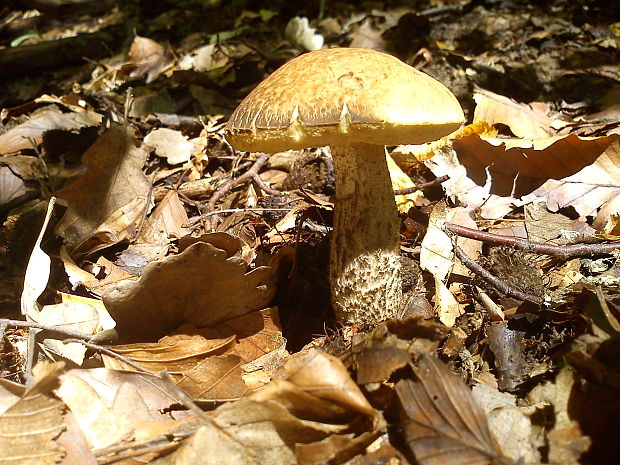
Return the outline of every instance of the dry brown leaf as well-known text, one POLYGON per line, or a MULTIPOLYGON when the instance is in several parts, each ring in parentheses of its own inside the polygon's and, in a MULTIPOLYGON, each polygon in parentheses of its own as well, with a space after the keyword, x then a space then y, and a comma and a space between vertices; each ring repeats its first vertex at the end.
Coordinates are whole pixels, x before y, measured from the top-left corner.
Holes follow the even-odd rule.
POLYGON ((53 396, 52 391, 58 382, 58 378, 64 368, 64 363, 44 364, 36 367, 35 375, 38 379, 35 385, 24 393, 22 397, 4 412, 0 416, 0 462, 9 465, 52 465, 60 462, 64 454, 62 447, 55 440, 65 427, 63 418, 64 404, 53 396))
POLYGON ((368 417, 374 418, 377 414, 354 381, 350 377, 346 368, 338 358, 316 349, 310 349, 307 353, 293 357, 287 361, 285 368, 287 379, 302 389, 318 397, 332 402, 368 417))
POLYGON ((128 53, 128 63, 122 67, 128 74, 130 78, 135 79, 146 77, 146 83, 150 83, 169 68, 174 61, 174 55, 168 47, 164 47, 153 40, 145 37, 135 36, 128 53))
POLYGON ((168 163, 174 165, 184 163, 189 160, 194 152, 195 148, 194 144, 191 142, 179 131, 167 128, 159 128, 152 131, 145 137, 143 142, 146 149, 154 151, 157 156, 165 158, 168 163))
POLYGON ((53 196, 48 204, 44 221, 31 253, 25 273, 23 288, 21 299, 21 313, 36 322, 39 312, 39 305, 37 300, 46 288, 50 274, 51 259, 41 248, 41 243, 53 211, 56 200, 53 196))
MULTIPOLYGON (((618 197, 620 189, 620 136, 611 136, 596 138, 580 138, 575 135, 536 140, 484 138, 475 134, 453 141, 454 148, 458 154, 458 162, 447 155, 435 157, 427 162, 435 175, 449 175, 451 179, 444 184, 449 195, 459 198, 468 208, 480 208, 480 214, 485 218, 499 218, 516 206, 538 201, 545 201, 552 212, 567 206, 573 206, 581 216, 596 215, 599 208, 618 197), (462 172, 464 166, 466 173, 462 172)), ((607 223, 609 216, 596 221, 607 223)))
POLYGON ((376 383, 385 381, 397 370, 408 364, 412 353, 419 354, 430 353, 436 350, 439 344, 445 337, 449 331, 445 325, 418 317, 408 317, 379 324, 371 333, 362 333, 354 335, 352 341, 352 355, 358 384, 376 383))
POLYGON ((500 391, 496 388, 483 384, 473 384, 472 393, 486 415, 488 420, 489 428, 493 436, 501 446, 503 453, 515 463, 522 457, 524 463, 531 464, 536 464, 541 462, 539 437, 535 434, 530 416, 533 410, 528 407, 516 407, 516 396, 500 391))
POLYGON ((4 166, 0 165, 0 207, 4 210, 10 209, 11 203, 17 201, 33 191, 32 189, 27 188, 24 180, 13 173, 12 169, 8 166, 4 166))
POLYGON ((97 262, 93 267, 93 273, 89 272, 77 266, 63 246, 60 250, 60 255, 66 274, 74 289, 79 285, 83 285, 93 294, 98 296, 102 294, 106 287, 118 281, 129 279, 133 279, 132 275, 124 271, 118 266, 102 256, 98 258, 97 262), (94 274, 99 274, 101 272, 106 276, 102 279, 98 279, 94 274))
POLYGON ((435 299, 435 310, 440 321, 449 328, 452 328, 455 324, 458 317, 464 313, 464 305, 459 303, 451 289, 442 281, 435 277, 435 286, 436 290, 435 299))
POLYGON ((21 384, 14 382, 4 378, 0 378, 0 415, 3 413, 18 400, 24 394, 25 390, 25 386, 21 384))
POLYGON ((98 465, 98 462, 75 418, 71 412, 67 411, 64 416, 66 428, 58 438, 56 442, 64 449, 65 454, 60 465, 98 465))
POLYGON ((87 370, 72 370, 61 376, 61 385, 55 392, 64 402, 69 407, 91 447, 96 449, 110 446, 123 439, 134 437, 144 439, 151 431, 147 426, 154 423, 164 423, 159 427, 171 429, 175 424, 170 415, 161 413, 167 411, 178 401, 175 393, 170 391, 170 386, 157 377, 136 373, 98 368, 87 370))
POLYGON ((490 124, 495 124, 499 123, 507 125, 516 136, 522 138, 543 138, 553 136, 556 132, 551 125, 555 120, 544 114, 535 107, 520 103, 506 97, 481 88, 477 88, 474 94, 474 98, 476 105, 473 120, 474 123, 485 121, 490 124))
POLYGON ((297 463, 295 452, 295 444, 317 441, 338 430, 337 428, 301 420, 293 416, 281 405, 274 401, 259 402, 245 399, 237 402, 224 404, 215 410, 212 422, 201 428, 176 451, 151 463, 154 465, 219 465, 223 464, 248 465, 289 465, 297 463))
POLYGON ((178 374, 170 374, 177 385, 194 398, 202 400, 213 400, 217 401, 232 400, 240 398, 248 393, 249 389, 242 378, 241 362, 238 356, 234 355, 210 356, 197 364, 189 371, 178 374))
POLYGON ((442 226, 447 220, 447 209, 446 204, 442 202, 438 202, 433 208, 429 218, 429 226, 422 242, 420 256, 420 265, 423 269, 428 271, 437 279, 441 281, 445 280, 450 273, 454 265, 452 240, 448 234, 442 230, 442 226))
MULTIPOLYGON (((62 303, 44 306, 36 317, 36 321, 45 325, 54 326, 84 333, 90 335, 95 334, 100 327, 99 320, 99 313, 93 306, 87 303, 73 302, 71 303, 62 303)), ((52 353, 70 360, 80 366, 83 362, 87 348, 82 344, 74 342, 66 344, 59 340, 55 339, 45 339, 42 344, 44 349, 52 353)))
POLYGON ((67 212, 57 227, 56 232, 65 239, 65 243, 70 251, 85 253, 115 244, 136 234, 140 224, 152 204, 149 194, 150 184, 142 170, 148 153, 137 147, 133 129, 115 125, 98 138, 83 156, 83 162, 88 168, 85 174, 72 184, 58 192, 58 196, 68 207, 67 212))
POLYGON ((226 258, 226 252, 209 244, 195 243, 180 254, 147 265, 139 281, 122 281, 108 287, 102 298, 112 317, 116 320, 119 335, 127 341, 146 341, 158 338, 185 323, 191 323, 197 326, 211 326, 267 306, 275 292, 273 270, 268 267, 260 267, 248 273, 245 260, 235 257, 226 258))
POLYGON ((344 424, 357 414, 331 401, 322 399, 302 389, 290 381, 278 378, 275 378, 264 387, 255 391, 248 396, 249 399, 260 401, 274 400, 285 406, 288 411, 298 418, 305 420, 309 420, 323 423, 344 424))
POLYGON ((94 126, 101 123, 102 116, 92 111, 85 111, 77 113, 64 113, 55 106, 49 106, 34 113, 29 120, 0 135, 0 155, 5 155, 18 152, 25 149, 33 149, 33 144, 37 145, 41 143, 44 132, 50 130, 67 130, 78 129, 87 126, 94 126))
POLYGON ((187 213, 181 201, 177 192, 173 191, 168 193, 149 217, 144 229, 138 239, 145 242, 154 243, 168 243, 172 237, 182 237, 189 234, 190 230, 186 226, 189 222, 187 213), (159 236, 163 238, 158 241, 153 240, 159 236))
POLYGON ((391 338, 387 341, 372 339, 365 343, 363 348, 355 347, 354 351, 357 379, 358 384, 363 385, 370 383, 384 382, 397 370, 407 365, 410 360, 410 356, 407 350, 406 343, 400 344, 398 340, 391 338))
MULTIPOLYGON (((146 369, 155 372, 164 371, 170 375, 174 383, 194 398, 214 400, 226 400, 238 398, 245 394, 248 389, 241 377, 241 363, 238 356, 232 355, 219 355, 229 348, 234 340, 234 336, 225 339, 213 340, 208 340, 198 335, 175 335, 165 337, 157 343, 114 346, 114 351, 134 361, 146 369)), ((105 367, 133 370, 120 360, 104 355, 105 367)))
POLYGON ((445 365, 431 356, 423 355, 414 370, 415 380, 402 380, 397 383, 396 390, 402 408, 404 433, 408 444, 420 465, 458 465, 466 463, 472 465, 486 465, 496 463, 507 463, 502 457, 489 431, 486 418, 466 385, 452 374, 445 365))
MULTIPOLYGON (((281 348, 286 342, 283 337, 276 306, 247 314, 227 321, 212 328, 204 328, 197 331, 206 338, 222 338, 234 335, 236 342, 231 348, 230 353, 239 356, 246 370, 251 370, 250 363, 257 362, 255 366, 260 364, 260 359, 281 348)), ((179 328, 180 332, 184 328, 179 328)))
MULTIPOLYGON (((334 425, 341 424, 341 433, 334 429, 334 434, 323 439, 311 442, 301 441, 295 447, 298 463, 302 464, 321 463, 340 463, 364 451, 385 429, 385 422, 379 414, 375 413, 371 417, 359 416, 359 409, 352 409, 350 404, 343 404, 340 399, 328 399, 316 396, 314 392, 323 392, 296 385, 291 381, 280 379, 274 379, 265 387, 256 391, 249 396, 250 399, 263 401, 274 400, 286 407, 287 411, 299 418, 305 420, 309 420, 316 424, 327 424, 334 425)), ((335 391, 341 391, 340 379, 337 375, 331 379, 336 382, 331 388, 335 391)), ((325 384, 325 390, 330 388, 325 384)))
MULTIPOLYGON (((165 337, 157 343, 141 343, 112 346, 115 352, 134 361, 146 369, 153 372, 165 371, 169 373, 182 373, 189 370, 208 356, 220 354, 233 342, 233 337, 216 340, 208 340, 201 336, 174 335, 165 337)), ((117 358, 103 355, 103 360, 107 368, 132 370, 134 369, 117 358)))

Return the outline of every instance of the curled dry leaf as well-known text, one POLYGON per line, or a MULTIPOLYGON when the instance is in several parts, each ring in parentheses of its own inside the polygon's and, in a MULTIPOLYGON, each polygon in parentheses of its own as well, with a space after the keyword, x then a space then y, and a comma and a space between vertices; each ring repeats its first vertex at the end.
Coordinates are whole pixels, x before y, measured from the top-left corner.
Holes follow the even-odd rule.
POLYGON ((169 164, 174 165, 184 163, 190 159, 195 149, 194 144, 188 141, 186 137, 179 131, 166 128, 158 128, 149 133, 144 139, 144 144, 146 148, 154 150, 155 154, 166 159, 169 164))
MULTIPOLYGON (((618 183, 620 176, 620 136, 610 136, 595 138, 581 138, 575 135, 542 139, 503 139, 485 138, 475 134, 454 141, 454 145, 459 161, 467 169, 467 176, 473 186, 467 186, 461 175, 454 175, 453 168, 435 166, 431 168, 436 175, 448 174, 452 178, 460 177, 461 189, 447 183, 447 188, 470 208, 477 208, 494 195, 503 198, 516 206, 543 200, 552 212, 571 205, 581 216, 596 215, 598 209, 619 196, 620 190, 618 183), (477 197, 471 194, 476 187, 486 186, 478 191, 477 197)), ((493 210, 486 204, 480 213, 486 218, 500 218, 506 211, 498 208, 493 210)), ((441 163, 441 159, 433 158, 432 163, 441 163)), ((605 219, 597 217, 597 221, 605 223, 605 219)))
POLYGON ((21 310, 22 314, 35 321, 39 312, 39 306, 37 300, 47 286, 50 274, 51 259, 41 248, 41 243, 51 216, 56 200, 53 196, 49 202, 47 207, 46 214, 41 230, 37 238, 33 249, 29 259, 25 274, 24 281, 23 290, 21 298, 21 310))
MULTIPOLYGON (((245 382, 256 388, 271 379, 270 373, 282 365, 284 359, 288 357, 286 349, 286 341, 282 335, 277 307, 272 307, 249 313, 220 324, 212 328, 204 328, 194 331, 208 338, 217 338, 234 337, 235 340, 227 353, 238 356, 243 364, 242 368, 245 382)), ((178 332, 186 331, 182 326, 178 332)))
POLYGON ((331 401, 339 405, 369 417, 375 417, 376 413, 355 382, 351 379, 346 368, 338 358, 316 349, 310 349, 307 353, 288 360, 285 366, 288 380, 317 397, 331 401))
MULTIPOLYGON (((224 400, 238 398, 245 394, 248 389, 241 377, 241 363, 239 357, 231 354, 221 354, 234 342, 234 336, 225 339, 213 340, 208 340, 198 335, 179 335, 167 336, 157 343, 148 343, 114 346, 114 351, 133 360, 144 368, 153 372, 166 371, 177 385, 194 398, 214 400, 224 400)), ((112 368, 134 370, 120 360, 104 355, 104 362, 107 367, 112 368)))
POLYGON ((297 463, 295 452, 295 444, 318 441, 333 432, 335 428, 299 419, 295 417, 276 401, 260 402, 244 399, 237 402, 225 404, 216 409, 212 416, 212 421, 198 430, 192 437, 188 438, 178 450, 167 456, 153 462, 152 465, 173 465, 189 464, 212 465, 230 464, 241 465, 289 465, 297 463))
POLYGON ((0 209, 5 210, 10 209, 13 202, 17 203, 21 199, 25 198, 29 194, 33 194, 33 189, 27 187, 23 179, 16 175, 12 170, 10 166, 6 166, 0 165, 0 209))
POLYGON ((135 36, 128 53, 128 63, 123 67, 128 73, 129 77, 134 79, 146 77, 146 83, 150 83, 171 66, 174 60, 174 55, 170 49, 159 44, 155 41, 145 37, 135 36))
POLYGON ((243 259, 235 257, 227 258, 227 252, 205 243, 195 243, 180 254, 147 264, 139 281, 127 280, 111 285, 102 297, 106 307, 117 322, 118 336, 127 341, 148 341, 159 337, 185 323, 191 323, 197 326, 211 326, 267 306, 275 293, 274 274, 270 267, 260 267, 246 274, 247 265, 243 259))
POLYGON ((55 392, 70 409, 89 443, 90 447, 95 449, 107 447, 123 439, 149 434, 152 425, 156 423, 163 430, 167 424, 170 429, 176 424, 170 415, 160 412, 169 412, 170 407, 179 402, 167 383, 154 376, 102 368, 85 370, 72 370, 61 376, 61 385, 55 392))
MULTIPOLYGON (((95 334, 101 327, 99 323, 99 314, 96 308, 88 303, 82 302, 65 302, 57 304, 44 306, 37 318, 37 322, 52 326, 56 326, 84 333, 90 335, 95 334)), ((43 342, 43 347, 51 352, 68 359, 79 365, 83 364, 85 354, 87 349, 83 344, 77 343, 70 343, 66 344, 59 340, 55 339, 45 339, 43 342)))
POLYGON ((77 113, 64 113, 55 106, 50 106, 35 114, 31 119, 0 135, 0 155, 4 155, 17 152, 26 149, 33 149, 33 144, 37 145, 41 143, 44 131, 53 130, 67 130, 78 129, 87 126, 95 126, 101 123, 102 116, 92 111, 85 111, 77 113))
POLYGON ((169 191, 159 203, 147 220, 143 229, 137 239, 138 242, 142 243, 168 245, 172 237, 181 237, 190 234, 190 230, 183 226, 189 223, 187 213, 176 191, 169 191))
POLYGON ((474 399, 468 387, 451 373, 445 365, 433 357, 425 354, 414 369, 415 380, 403 379, 396 384, 396 391, 400 402, 405 438, 420 465, 458 465, 463 464, 474 465, 507 464, 490 433, 485 415, 474 399))
POLYGON ((524 138, 546 138, 555 135, 556 131, 551 127, 555 120, 535 108, 525 104, 517 102, 511 99, 484 89, 477 88, 474 94, 474 99, 477 105, 476 106, 473 119, 474 123, 485 121, 490 124, 500 123, 509 126, 512 131, 517 137, 524 138))
POLYGON ((82 159, 88 169, 85 174, 72 184, 58 192, 58 196, 68 208, 63 218, 57 227, 56 232, 65 239, 68 249, 74 252, 88 252, 117 243, 135 234, 142 219, 151 206, 152 202, 149 197, 150 184, 142 171, 147 155, 146 151, 137 147, 133 129, 115 125, 108 130, 87 150, 82 159))
POLYGON ((344 424, 352 418, 352 412, 345 408, 328 400, 322 399, 304 390, 290 381, 283 379, 275 378, 263 388, 255 391, 248 396, 249 399, 260 401, 274 400, 285 406, 288 411, 296 417, 301 419, 324 423, 339 424, 344 424))
POLYGON ((65 407, 63 403, 54 397, 52 391, 57 384, 64 367, 63 363, 50 364, 46 363, 37 366, 34 372, 38 380, 34 386, 25 392, 21 398, 0 415, 0 463, 10 465, 51 465, 59 463, 64 454, 63 450, 55 440, 65 428, 63 414, 65 407))
MULTIPOLYGON (((411 179, 396 163, 391 156, 386 154, 386 158, 392 184, 392 188, 395 190, 405 189, 415 187, 415 185, 411 179)), ((423 192, 419 190, 409 194, 396 196, 396 201, 397 207, 400 213, 406 213, 416 205, 416 201, 423 196, 423 192)))
MULTIPOLYGON (((251 399, 265 401, 274 400, 286 407, 289 412, 299 418, 329 427, 333 434, 325 438, 314 441, 300 441, 294 446, 298 464, 340 463, 363 452, 385 429, 385 423, 381 415, 374 411, 363 397, 359 398, 352 387, 357 388, 339 360, 314 349, 307 354, 295 356, 286 366, 287 373, 293 367, 296 371, 288 380, 274 379, 266 386, 250 395, 251 399), (368 408, 360 408, 361 404, 366 404, 368 408)), ((357 389, 360 396, 362 392, 357 389)))

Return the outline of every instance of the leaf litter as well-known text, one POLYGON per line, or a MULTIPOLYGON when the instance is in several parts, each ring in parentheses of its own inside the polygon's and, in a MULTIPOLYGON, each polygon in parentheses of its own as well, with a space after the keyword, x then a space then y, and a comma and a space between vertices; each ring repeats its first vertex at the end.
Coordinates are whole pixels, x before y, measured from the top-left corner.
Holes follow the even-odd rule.
POLYGON ((7 463, 301 463, 479 463, 576 464, 617 462, 618 388, 620 179, 619 28, 611 19, 619 8, 611 2, 553 0, 546 5, 462 2, 379 2, 371 12, 364 7, 320 1, 320 7, 241 2, 152 2, 147 10, 103 2, 56 2, 32 14, 12 6, 1 12, 0 62, 23 64, 4 66, 0 138, 0 297, 3 309, 0 319, 0 459, 7 463), (401 220, 404 306, 401 318, 371 326, 340 326, 329 309, 328 242, 332 221, 334 178, 329 150, 323 148, 269 155, 236 152, 225 142, 224 123, 241 98, 280 65, 303 52, 323 47, 354 46, 389 52, 439 79, 457 95, 471 124, 435 144, 388 147, 387 160, 401 220), (45 51, 67 43, 87 58, 76 65, 71 56, 45 51), (95 34, 108 48, 82 47, 79 33, 95 34), (34 72, 28 56, 54 55, 42 72, 34 72), (48 213, 49 228, 41 227, 52 194, 61 206, 48 213), (125 37, 125 49, 110 40, 110 34, 125 37), (131 17, 131 28, 117 29, 131 17))

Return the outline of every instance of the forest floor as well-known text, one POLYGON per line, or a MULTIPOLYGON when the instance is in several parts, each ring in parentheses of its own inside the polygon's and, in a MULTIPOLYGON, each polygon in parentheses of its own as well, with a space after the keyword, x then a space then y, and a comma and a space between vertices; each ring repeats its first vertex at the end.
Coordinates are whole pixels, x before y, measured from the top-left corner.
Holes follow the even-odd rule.
POLYGON ((612 464, 620 462, 617 421, 620 413, 620 7, 619 1, 428 1, 322 2, 183 0, 152 1, 12 0, 0 8, 0 414, 0 460, 7 463, 308 464, 510 464, 612 464), (388 165, 399 213, 404 307, 398 318, 372 324, 339 320, 330 306, 329 249, 337 184, 328 147, 263 154, 236 151, 226 140, 226 122, 241 100, 272 72, 301 53, 332 47, 364 48, 388 53, 437 79, 455 94, 465 113, 466 126, 435 144, 387 146, 388 165))

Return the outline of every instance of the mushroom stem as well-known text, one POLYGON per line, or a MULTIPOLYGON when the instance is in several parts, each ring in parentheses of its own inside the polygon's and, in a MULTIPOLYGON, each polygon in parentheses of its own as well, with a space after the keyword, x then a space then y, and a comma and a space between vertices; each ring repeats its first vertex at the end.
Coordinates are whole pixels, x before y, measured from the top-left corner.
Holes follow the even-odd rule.
POLYGON ((330 255, 330 276, 332 303, 339 321, 349 323, 375 322, 395 317, 400 309, 402 293, 400 273, 400 246, 398 214, 386 161, 384 145, 359 144, 331 146, 336 182, 336 199, 334 207, 334 225, 330 255))

